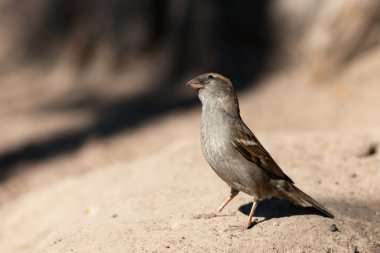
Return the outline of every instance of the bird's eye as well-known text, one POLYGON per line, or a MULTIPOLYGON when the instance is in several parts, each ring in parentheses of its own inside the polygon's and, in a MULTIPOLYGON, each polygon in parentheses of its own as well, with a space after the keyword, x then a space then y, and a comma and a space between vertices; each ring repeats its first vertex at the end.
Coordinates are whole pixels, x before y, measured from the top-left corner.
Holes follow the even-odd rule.
POLYGON ((208 75, 208 79, 213 79, 215 77, 212 75, 208 75))

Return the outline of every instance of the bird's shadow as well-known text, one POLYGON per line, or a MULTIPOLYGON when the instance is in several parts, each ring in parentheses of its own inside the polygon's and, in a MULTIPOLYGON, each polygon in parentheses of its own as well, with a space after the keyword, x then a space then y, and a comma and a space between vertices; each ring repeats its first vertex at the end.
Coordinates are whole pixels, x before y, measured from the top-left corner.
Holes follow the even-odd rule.
MULTIPOLYGON (((273 218, 277 218, 293 216, 298 215, 310 215, 310 214, 323 216, 325 217, 327 216, 313 207, 304 207, 296 205, 289 201, 274 198, 260 201, 255 212, 255 217, 262 217, 265 219, 256 223, 260 223, 269 220, 273 218)), ((248 216, 250 212, 253 203, 252 202, 239 206, 239 211, 244 214, 248 216)))

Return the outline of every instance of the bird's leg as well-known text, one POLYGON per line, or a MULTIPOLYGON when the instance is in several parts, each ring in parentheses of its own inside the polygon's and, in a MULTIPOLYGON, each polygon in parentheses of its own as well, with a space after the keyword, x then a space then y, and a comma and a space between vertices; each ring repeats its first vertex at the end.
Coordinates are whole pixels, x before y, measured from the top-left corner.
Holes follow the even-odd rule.
POLYGON ((256 206, 257 208, 258 201, 254 199, 253 202, 251 210, 249 215, 249 219, 247 228, 250 228, 253 224, 252 220, 255 212, 256 206))
POLYGON ((219 212, 221 212, 228 203, 240 192, 234 188, 231 187, 231 192, 229 197, 222 203, 218 209, 219 212))

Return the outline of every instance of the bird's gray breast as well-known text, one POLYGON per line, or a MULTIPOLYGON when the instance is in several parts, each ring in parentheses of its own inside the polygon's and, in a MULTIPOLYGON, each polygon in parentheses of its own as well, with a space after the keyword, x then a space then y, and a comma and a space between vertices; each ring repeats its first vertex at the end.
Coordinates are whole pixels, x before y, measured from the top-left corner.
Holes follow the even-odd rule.
POLYGON ((245 160, 235 148, 232 144, 232 141, 234 137, 234 133, 232 128, 234 119, 230 116, 221 112, 210 111, 202 111, 201 136, 202 151, 206 159, 217 175, 229 185, 243 192, 250 193, 252 190, 246 189, 248 184, 252 185, 246 180, 250 180, 250 175, 246 168, 245 160))

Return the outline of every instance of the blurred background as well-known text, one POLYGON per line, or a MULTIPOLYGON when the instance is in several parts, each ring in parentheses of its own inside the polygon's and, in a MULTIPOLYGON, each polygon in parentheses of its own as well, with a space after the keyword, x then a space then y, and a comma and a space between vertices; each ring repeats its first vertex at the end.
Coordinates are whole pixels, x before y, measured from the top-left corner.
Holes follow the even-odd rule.
MULTIPOLYGON (((378 124, 376 104, 362 105, 363 101, 377 101, 379 90, 380 1, 374 0, 277 0, 259 1, 121 0, 99 1, 75 0, 0 0, 0 203, 34 186, 65 176, 81 173, 121 159, 133 159, 158 149, 177 137, 173 131, 178 125, 177 118, 199 104, 193 92, 183 86, 186 81, 203 72, 218 72, 232 79, 240 95, 263 92, 262 104, 251 106, 246 98, 246 116, 270 114, 277 110, 285 129, 327 129, 336 124, 340 126, 374 126, 378 124), (164 128, 155 134, 143 135, 147 128, 161 124, 161 119, 171 120, 171 128, 164 128), (265 87, 279 83, 272 93, 265 87), (347 120, 335 121, 343 115, 347 120), (319 95, 327 90, 329 96, 319 95), (266 109, 261 105, 272 104, 266 109), (45 173, 35 176, 39 170, 45 173)), ((266 116, 266 123, 256 123, 257 129, 281 128, 272 116, 266 116)), ((200 114, 198 107, 194 115, 200 114)), ((182 133, 187 134, 184 125, 182 133)))

